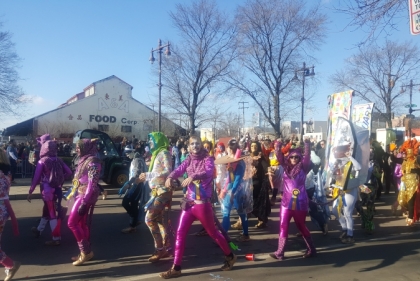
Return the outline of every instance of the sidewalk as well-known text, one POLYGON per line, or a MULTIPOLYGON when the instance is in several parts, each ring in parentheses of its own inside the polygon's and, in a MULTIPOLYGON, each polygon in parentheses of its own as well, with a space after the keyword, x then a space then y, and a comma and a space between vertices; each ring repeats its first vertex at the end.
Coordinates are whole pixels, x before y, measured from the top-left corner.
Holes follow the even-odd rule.
MULTIPOLYGON (((10 189, 9 196, 10 200, 26 200, 29 190, 31 183, 31 178, 15 178, 16 183, 12 185, 10 189)), ((101 181, 100 184, 104 187, 108 194, 109 195, 117 194, 119 190, 119 188, 106 184, 105 183, 101 181)), ((40 189, 39 185, 38 185, 33 193, 32 198, 33 199, 41 199, 40 189)), ((64 185, 62 186, 70 186, 72 185, 71 181, 65 181, 64 185)))

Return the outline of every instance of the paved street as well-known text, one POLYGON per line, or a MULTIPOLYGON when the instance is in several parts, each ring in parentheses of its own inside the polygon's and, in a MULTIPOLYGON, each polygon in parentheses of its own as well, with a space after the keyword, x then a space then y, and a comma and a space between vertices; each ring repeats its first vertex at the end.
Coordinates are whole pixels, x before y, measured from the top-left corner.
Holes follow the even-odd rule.
MULTIPOLYGON (((389 204, 394 200, 392 194, 377 203, 376 231, 374 235, 365 235, 360 228, 360 219, 356 217, 355 233, 356 245, 342 245, 338 239, 339 233, 337 220, 330 222, 330 234, 324 237, 307 218, 308 224, 320 254, 316 258, 302 259, 301 256, 305 248, 303 240, 294 235, 297 231, 294 225, 291 226, 285 261, 275 261, 267 255, 276 249, 278 230, 278 204, 273 210, 268 228, 262 230, 252 227, 257 223, 254 217, 250 222, 251 242, 240 244, 239 259, 233 270, 229 272, 223 272, 219 270, 223 260, 222 252, 209 237, 197 237, 192 234, 200 229, 198 222, 192 226, 186 248, 183 264, 182 280, 354 280, 419 280, 420 272, 418 265, 420 244, 418 240, 420 227, 407 228, 402 218, 391 217, 389 204), (247 261, 244 257, 245 253, 256 253, 256 261, 247 261)), ((172 258, 168 258, 156 264, 150 264, 147 259, 153 251, 152 237, 143 222, 135 234, 123 234, 119 231, 127 226, 128 218, 120 204, 122 199, 115 195, 110 195, 107 200, 99 200, 94 215, 92 229, 92 246, 96 257, 84 266, 76 267, 71 265, 70 257, 78 254, 77 243, 66 225, 67 219, 62 229, 62 245, 53 247, 44 246, 44 242, 50 239, 50 231, 48 226, 40 238, 34 238, 30 231, 31 227, 36 225, 42 208, 42 200, 36 199, 30 203, 22 199, 23 195, 14 199, 12 204, 18 218, 21 233, 20 237, 13 237, 10 222, 6 226, 3 236, 2 246, 6 253, 13 258, 22 262, 22 266, 14 280, 116 280, 120 281, 153 280, 160 280, 157 274, 168 269, 172 263, 172 258)), ((173 204, 173 210, 169 214, 176 229, 179 213, 178 201, 181 197, 181 192, 177 191, 173 204)), ((14 187, 10 194, 17 193, 19 188, 27 193, 27 187, 14 187)), ((234 237, 238 235, 239 231, 231 230, 230 234, 234 237)), ((110 188, 112 194, 117 190, 110 188)))

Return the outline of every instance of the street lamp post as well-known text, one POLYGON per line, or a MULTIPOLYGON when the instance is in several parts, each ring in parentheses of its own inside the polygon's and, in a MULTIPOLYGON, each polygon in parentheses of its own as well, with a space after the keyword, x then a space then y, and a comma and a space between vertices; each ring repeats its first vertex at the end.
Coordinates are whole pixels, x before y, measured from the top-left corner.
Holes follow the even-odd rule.
POLYGON ((408 119, 407 121, 408 123, 406 128, 408 129, 408 136, 410 140, 411 138, 411 122, 414 117, 414 115, 412 115, 412 112, 420 110, 420 109, 411 109, 416 106, 418 105, 412 105, 412 91, 414 86, 420 86, 420 84, 413 84, 413 80, 411 78, 410 83, 410 84, 401 86, 401 93, 405 92, 405 87, 409 87, 410 89, 409 95, 410 99, 410 104, 405 106, 409 108, 409 114, 407 115, 408 119))
POLYGON ((294 81, 298 81, 299 79, 297 75, 298 72, 302 72, 302 87, 301 106, 301 115, 300 134, 300 141, 303 141, 303 136, 304 132, 303 128, 304 116, 304 111, 305 93, 304 95, 305 89, 305 77, 309 76, 313 76, 315 75, 314 70, 314 66, 310 67, 306 67, 306 63, 304 62, 302 68, 295 71, 295 76, 293 79, 294 81))
POLYGON ((160 39, 159 39, 158 43, 158 47, 155 49, 152 48, 151 53, 149 60, 152 64, 154 63, 155 59, 153 55, 154 52, 158 52, 159 58, 158 57, 159 63, 159 80, 158 85, 157 85, 159 90, 158 105, 158 131, 161 132, 161 91, 162 87, 161 80, 162 57, 162 51, 165 47, 166 48, 165 55, 170 56, 171 54, 170 49, 170 45, 169 41, 166 45, 162 45, 162 43, 160 39))

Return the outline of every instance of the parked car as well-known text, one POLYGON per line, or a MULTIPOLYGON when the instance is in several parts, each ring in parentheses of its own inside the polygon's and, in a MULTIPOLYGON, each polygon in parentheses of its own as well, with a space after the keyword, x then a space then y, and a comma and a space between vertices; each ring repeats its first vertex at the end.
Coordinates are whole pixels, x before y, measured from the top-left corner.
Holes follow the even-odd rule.
MULTIPOLYGON (((115 185, 119 187, 123 185, 127 180, 128 182, 130 162, 129 158, 119 154, 119 152, 116 146, 110 137, 104 132, 90 129, 84 129, 76 132, 73 139, 73 155, 75 150, 76 144, 80 139, 98 139, 98 158, 100 158, 102 162, 102 166, 101 177, 102 181, 106 183, 115 185)), ((73 168, 77 167, 78 159, 77 155, 75 155, 73 161, 73 168)))

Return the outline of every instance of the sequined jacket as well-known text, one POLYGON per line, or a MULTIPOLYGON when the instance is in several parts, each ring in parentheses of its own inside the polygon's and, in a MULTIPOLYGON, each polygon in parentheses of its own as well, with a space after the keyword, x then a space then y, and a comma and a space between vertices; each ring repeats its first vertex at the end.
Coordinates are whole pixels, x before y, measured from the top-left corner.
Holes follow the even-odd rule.
POLYGON ((307 174, 310 168, 310 142, 305 142, 303 159, 302 160, 302 167, 295 177, 291 178, 287 175, 286 171, 290 163, 288 160, 284 159, 284 154, 281 152, 277 153, 277 157, 282 164, 284 168, 283 175, 283 195, 281 203, 282 207, 291 210, 295 210, 308 211, 308 199, 305 187, 306 174, 307 174))
POLYGON ((166 179, 172 170, 172 161, 170 153, 166 150, 162 150, 164 151, 159 152, 156 157, 151 172, 146 172, 146 179, 149 183, 149 185, 153 192, 155 192, 159 195, 166 192, 170 191, 170 189, 165 187, 165 183, 166 179))
POLYGON ((195 160, 188 156, 186 160, 181 163, 179 167, 172 172, 168 177, 176 179, 180 177, 186 172, 188 177, 192 177, 193 181, 187 188, 187 198, 193 200, 207 200, 211 199, 213 190, 214 162, 214 157, 210 156, 207 156, 200 160, 196 159, 195 160))

